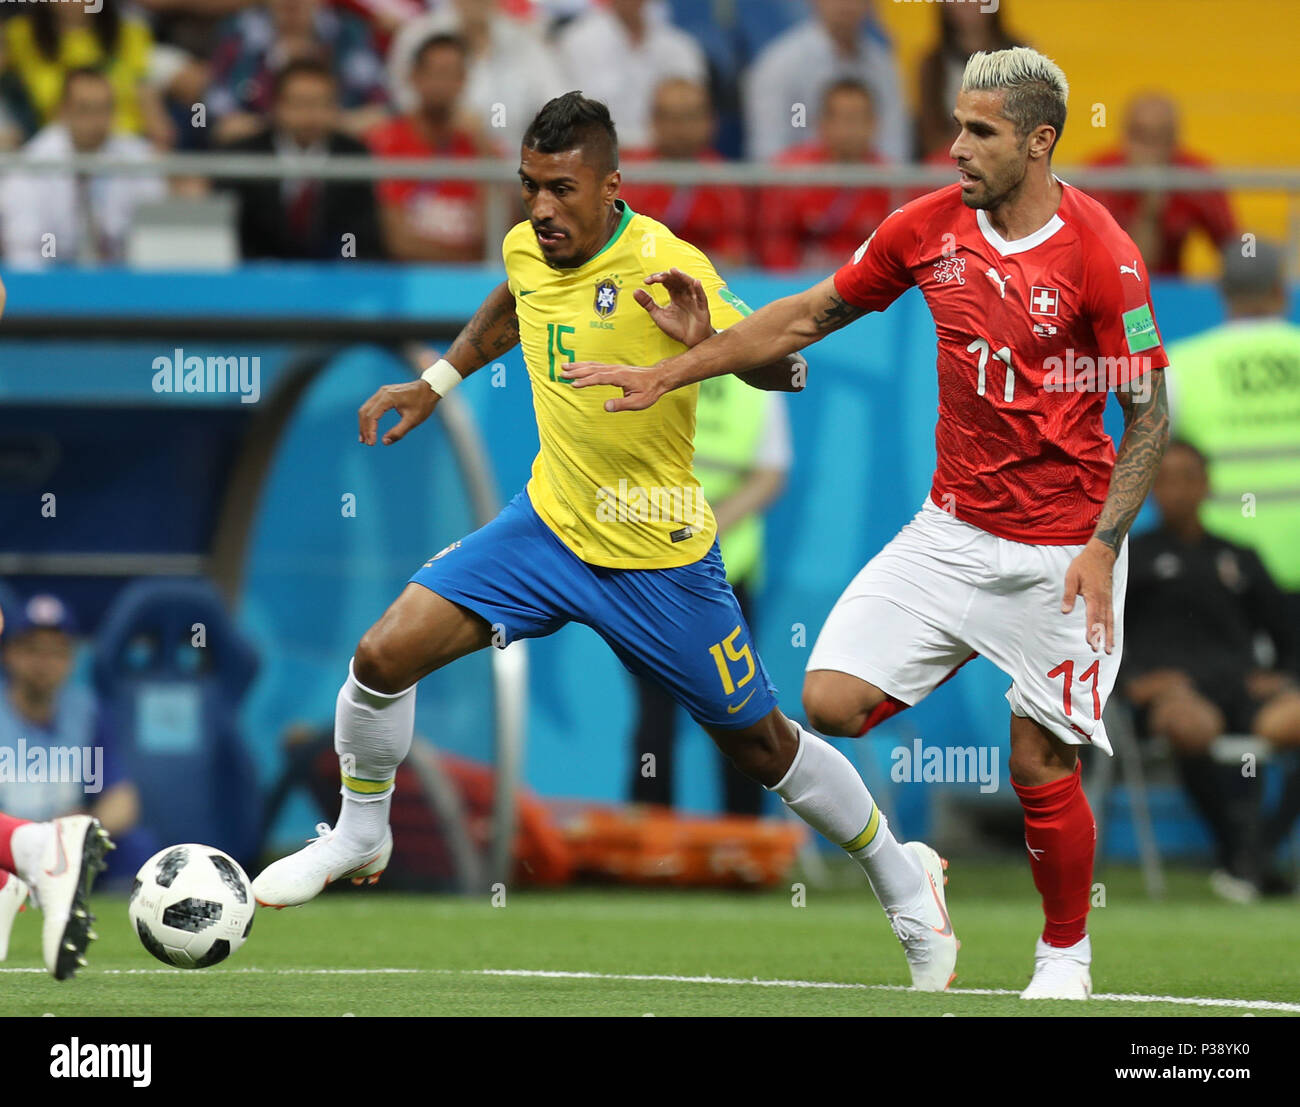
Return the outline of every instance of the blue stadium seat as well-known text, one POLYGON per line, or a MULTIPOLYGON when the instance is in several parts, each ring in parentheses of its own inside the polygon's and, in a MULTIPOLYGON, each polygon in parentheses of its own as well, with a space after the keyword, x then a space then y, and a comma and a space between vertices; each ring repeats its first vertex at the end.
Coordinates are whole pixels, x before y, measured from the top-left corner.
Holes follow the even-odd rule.
POLYGON ((247 864, 251 859, 260 835, 261 800, 252 763, 236 726, 240 705, 258 669, 258 656, 235 626, 217 590, 207 580, 140 579, 124 589, 106 616, 95 648, 94 685, 121 722, 127 767, 139 789, 142 804, 141 823, 166 843, 193 841, 221 848, 247 864))

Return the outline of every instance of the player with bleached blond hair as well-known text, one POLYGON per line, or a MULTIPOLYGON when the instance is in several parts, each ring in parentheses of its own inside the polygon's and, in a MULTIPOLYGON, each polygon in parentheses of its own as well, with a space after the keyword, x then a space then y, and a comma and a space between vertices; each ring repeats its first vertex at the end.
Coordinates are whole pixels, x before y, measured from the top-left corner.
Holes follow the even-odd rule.
MULTIPOLYGON (((1025 998, 1088 999, 1092 948, 1086 930, 1095 846, 1095 822, 1080 783, 1077 749, 1091 744, 1111 753, 1101 713, 1119 670, 1128 531, 1150 487, 1169 435, 1163 371, 1168 364, 1152 312, 1145 266, 1132 241, 1099 203, 1054 176, 1050 158, 1064 127, 1069 86, 1059 66, 1032 49, 1021 47, 971 56, 953 112, 960 131, 950 150, 961 180, 897 209, 836 273, 803 292, 773 302, 703 343, 648 368, 577 363, 563 371, 579 387, 618 385, 624 396, 606 401, 607 411, 646 409, 672 390, 795 352, 918 286, 932 311, 938 336, 939 411, 933 488, 918 513, 850 582, 828 617, 808 661, 803 699, 811 723, 822 732, 853 737, 922 699, 973 657, 984 654, 1010 677, 1010 775, 1024 812, 1026 847, 1046 918, 1025 998), (1116 391, 1126 423, 1117 455, 1102 425, 1108 391, 1116 391)), ((945 914, 894 918, 912 958, 953 965, 956 951, 945 914)))

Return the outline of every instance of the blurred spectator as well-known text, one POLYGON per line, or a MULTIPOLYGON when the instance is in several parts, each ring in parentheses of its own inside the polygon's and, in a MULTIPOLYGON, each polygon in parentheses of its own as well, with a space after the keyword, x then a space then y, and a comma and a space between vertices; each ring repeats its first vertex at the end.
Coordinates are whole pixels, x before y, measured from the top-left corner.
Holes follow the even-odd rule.
POLYGON ((706 85, 686 78, 668 78, 656 88, 652 113, 652 146, 619 151, 625 173, 620 195, 633 210, 663 222, 679 237, 701 249, 718 267, 745 265, 749 259, 750 204, 747 192, 738 186, 637 183, 636 163, 655 160, 674 162, 717 162, 723 160, 711 146, 716 130, 716 119, 706 85))
POLYGON ((813 0, 814 16, 777 38, 756 58, 744 80, 748 157, 768 162, 792 146, 806 143, 828 85, 847 78, 858 80, 871 91, 878 123, 876 148, 887 161, 904 161, 910 157, 911 135, 892 46, 872 16, 872 0, 813 0))
POLYGON ((1286 591, 1292 625, 1300 627, 1300 354, 1300 327, 1286 320, 1287 298, 1284 254, 1275 244, 1260 240, 1248 258, 1235 245, 1224 252, 1221 285, 1229 319, 1223 324, 1169 346, 1176 369, 1169 382, 1172 432, 1194 444, 1209 460, 1210 495, 1201 508, 1201 519, 1210 531, 1255 550, 1277 583, 1286 591))
POLYGON ((357 17, 321 6, 318 0, 270 0, 267 7, 250 8, 228 21, 212 56, 212 83, 208 95, 209 112, 216 123, 216 139, 220 142, 234 141, 260 131, 271 108, 274 73, 290 61, 307 56, 328 64, 336 76, 343 113, 340 118, 341 129, 359 138, 387 115, 383 67, 374 49, 368 27, 357 17))
MULTIPOLYGON (((472 182, 387 180, 377 185, 381 229, 388 256, 397 260, 426 262, 477 261, 483 258, 483 200, 481 188, 472 182)), ((380 157, 423 159, 474 158, 482 153, 475 135, 455 123, 467 70, 465 42, 453 35, 436 34, 422 44, 414 54, 410 80, 416 96, 416 109, 377 127, 368 137, 371 150, 380 157)))
POLYGON ((959 132, 952 115, 966 65, 971 54, 982 51, 989 52, 1024 45, 1005 30, 1001 4, 987 10, 983 4, 962 2, 937 5, 936 12, 939 23, 939 43, 922 59, 919 69, 918 94, 918 152, 924 160, 938 153, 945 155, 959 132))
MULTIPOLYGON (((1107 206, 1116 219, 1133 240, 1152 274, 1178 275, 1182 270, 1184 249, 1192 233, 1201 232, 1218 248, 1223 248, 1236 231, 1227 195, 1223 191, 1200 192, 1151 191, 1111 192, 1093 191, 1094 197, 1107 206)), ((1096 157, 1089 164, 1094 167, 1170 167, 1210 169, 1211 163, 1179 146, 1179 120, 1176 105, 1166 94, 1148 93, 1134 99, 1127 108, 1124 125, 1124 139, 1121 147, 1096 157)))
MULTIPOLYGON (((82 172, 26 173, 19 171, 10 174, 3 183, 3 236, 5 261, 25 266, 121 261, 135 209, 142 203, 162 198, 166 193, 165 181, 154 176, 117 174, 93 177, 82 172)), ((113 133, 114 93, 108 79, 96 70, 82 69, 68 72, 57 121, 46 126, 22 148, 21 157, 35 161, 59 160, 75 153, 99 153, 129 160, 147 160, 151 155, 149 144, 137 136, 113 133)))
POLYGON ((37 3, 3 22, 3 39, 8 62, 32 110, 36 127, 48 125, 58 113, 66 77, 71 71, 86 68, 101 69, 113 88, 116 130, 146 136, 160 146, 171 145, 172 129, 156 90, 149 84, 152 43, 150 28, 142 19, 122 13, 116 0, 103 0, 100 11, 78 3, 37 3))
POLYGON ((1296 644, 1275 584, 1254 552, 1205 531, 1198 513, 1208 491, 1205 458, 1190 444, 1177 439, 1169 446, 1152 490, 1161 515, 1161 527, 1132 539, 1124 627, 1124 659, 1120 688, 1137 710, 1140 731, 1165 737, 1174 750, 1187 791, 1215 834, 1219 867, 1214 883, 1217 891, 1234 899, 1279 887, 1271 869, 1271 854, 1290 826, 1266 833, 1260 814, 1260 779, 1244 773, 1240 760, 1218 764, 1209 750, 1215 739, 1227 733, 1256 735, 1277 747, 1300 747, 1300 687, 1284 670, 1292 661, 1296 644), (1257 637, 1267 639, 1273 661, 1263 663, 1257 653, 1257 637))
POLYGON ((3 642, 4 679, 0 686, 0 744, 16 768, 23 767, 27 780, 14 780, 0 774, 0 809, 19 818, 41 821, 82 812, 96 816, 115 839, 128 837, 139 819, 139 795, 119 762, 119 733, 91 689, 70 682, 76 647, 76 623, 65 605, 55 595, 35 595, 10 615, 3 642))
MULTIPOLYGON (((762 191, 755 236, 760 263, 766 267, 780 269, 807 268, 828 269, 840 266, 871 234, 896 205, 889 189, 813 186, 772 186, 762 191)), ((850 78, 833 83, 826 91, 820 114, 818 141, 789 150, 776 159, 777 166, 800 166, 830 164, 882 164, 873 146, 877 126, 871 94, 863 84, 850 78)))
POLYGON ((705 55, 693 38, 673 25, 665 10, 644 0, 610 0, 607 6, 593 9, 576 17, 560 31, 557 43, 569 85, 606 104, 617 128, 620 144, 635 147, 649 145, 651 139, 651 106, 655 88, 667 77, 679 76, 705 83, 708 76, 705 55))
POLYGON ((224 20, 251 5, 257 0, 133 0, 149 14, 154 40, 150 63, 150 80, 163 96, 163 106, 169 115, 180 149, 207 149, 209 132, 205 120, 195 119, 194 107, 204 101, 211 78, 210 63, 224 20))
POLYGON ((435 12, 410 21, 397 33, 387 59, 390 90, 400 111, 414 110, 416 100, 409 82, 413 52, 433 34, 455 33, 466 43, 469 65, 462 104, 473 125, 506 157, 517 158, 524 130, 544 103, 568 90, 553 49, 526 23, 501 13, 497 0, 446 0, 435 12))
MULTIPOLYGON (((783 393, 756 390, 731 374, 701 382, 697 403, 694 468, 717 521, 720 550, 733 591, 753 635, 756 598, 761 591, 764 566, 764 514, 781 493, 793 458, 788 413, 783 393)), ((674 756, 678 714, 675 699, 656 682, 637 677, 638 719, 632 743, 633 756, 631 798, 633 802, 673 806, 674 756), (644 761, 646 753, 653 755, 653 762, 644 761)), ((757 816, 763 813, 765 788, 737 771, 728 758, 719 757, 723 788, 723 808, 727 814, 757 816)))
MULTIPOLYGON (((373 260, 380 256, 380 238, 372 184, 365 181, 324 181, 308 177, 292 179, 244 179, 220 182, 216 186, 235 193, 240 203, 240 241, 243 258, 300 258, 330 260, 351 257, 373 260)), ((336 81, 329 66, 305 57, 288 64, 275 75, 270 127, 260 133, 226 147, 231 152, 272 153, 285 158, 320 158, 332 155, 365 156, 369 151, 365 145, 337 129, 339 111, 336 81)))

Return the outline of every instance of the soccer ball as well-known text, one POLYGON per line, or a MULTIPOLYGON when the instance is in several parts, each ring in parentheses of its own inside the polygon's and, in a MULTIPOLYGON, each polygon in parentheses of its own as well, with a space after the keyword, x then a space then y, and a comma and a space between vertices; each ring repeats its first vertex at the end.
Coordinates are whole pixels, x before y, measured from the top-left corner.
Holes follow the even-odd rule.
POLYGON ((164 849, 145 862, 135 879, 128 907, 131 924, 146 949, 163 963, 186 969, 206 968, 224 960, 244 943, 252 927, 256 904, 248 877, 236 861, 218 849, 196 844, 181 844, 164 849))

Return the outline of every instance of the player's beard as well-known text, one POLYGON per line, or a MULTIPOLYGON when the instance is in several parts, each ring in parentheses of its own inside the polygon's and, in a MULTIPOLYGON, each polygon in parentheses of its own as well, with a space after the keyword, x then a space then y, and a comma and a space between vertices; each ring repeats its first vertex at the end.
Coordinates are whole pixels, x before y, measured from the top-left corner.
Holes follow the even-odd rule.
POLYGON ((980 178, 982 189, 978 188, 971 193, 962 192, 963 203, 971 209, 992 211, 1014 196, 1024 181, 1027 171, 1027 162, 1021 162, 1019 174, 1012 179, 991 178, 986 175, 980 178))

